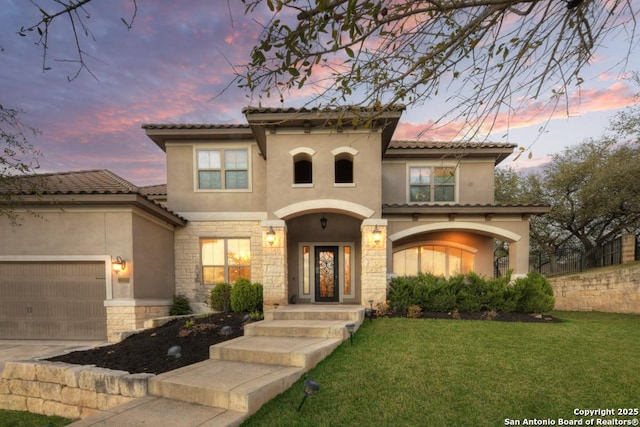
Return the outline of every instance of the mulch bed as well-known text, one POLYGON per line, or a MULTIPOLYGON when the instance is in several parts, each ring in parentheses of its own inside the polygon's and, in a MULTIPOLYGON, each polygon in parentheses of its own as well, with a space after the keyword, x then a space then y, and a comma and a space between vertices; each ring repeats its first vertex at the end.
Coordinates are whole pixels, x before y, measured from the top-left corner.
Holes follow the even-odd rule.
MULTIPOLYGON (((219 313, 211 315, 177 319, 158 327, 137 333, 116 344, 94 348, 90 350, 73 352, 46 360, 82 365, 93 365, 104 368, 127 371, 131 373, 148 373, 159 374, 208 359, 210 346, 243 335, 243 322, 247 313, 234 313, 226 314, 219 313), (166 355, 172 346, 181 346, 181 354, 179 358, 166 355), (231 326, 231 333, 227 335, 222 334, 222 326, 231 326), (186 327, 187 320, 193 321, 193 325, 186 327)), ((555 323, 562 321, 551 316, 537 316, 521 313, 496 313, 495 317, 485 311, 484 313, 423 313, 421 318, 502 321, 555 323)), ((405 312, 388 313, 381 317, 407 317, 405 312)))

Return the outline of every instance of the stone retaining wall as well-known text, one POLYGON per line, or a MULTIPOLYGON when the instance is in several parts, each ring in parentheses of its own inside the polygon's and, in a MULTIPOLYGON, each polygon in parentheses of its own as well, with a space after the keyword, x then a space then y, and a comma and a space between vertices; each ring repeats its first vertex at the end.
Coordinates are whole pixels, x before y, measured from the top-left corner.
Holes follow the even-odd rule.
POLYGON ((640 314, 640 264, 635 264, 625 268, 592 272, 584 272, 579 274, 548 279, 554 289, 555 305, 555 310, 578 311, 593 311, 640 314))
POLYGON ((59 362, 39 361, 21 361, 17 362, 7 362, 0 378, 0 409, 23 411, 47 415, 55 415, 73 419, 82 419, 128 402, 136 398, 146 396, 148 389, 148 379, 155 376, 151 374, 131 374, 125 371, 118 371, 88 366, 74 365, 59 362))

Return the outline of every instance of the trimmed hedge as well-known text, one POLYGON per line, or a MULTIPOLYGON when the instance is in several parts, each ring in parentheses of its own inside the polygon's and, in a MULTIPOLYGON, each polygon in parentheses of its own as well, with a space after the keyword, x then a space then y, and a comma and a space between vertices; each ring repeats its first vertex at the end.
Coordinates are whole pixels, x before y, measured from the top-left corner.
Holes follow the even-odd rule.
POLYGON ((228 283, 220 283, 215 285, 211 291, 210 298, 210 305, 212 309, 219 312, 228 313, 231 309, 231 295, 232 285, 228 283))
POLYGON ((525 277, 519 278, 512 283, 509 275, 498 278, 486 279, 474 273, 459 275, 447 279, 429 274, 422 273, 417 276, 407 276, 397 277, 391 280, 388 291, 388 298, 391 308, 395 310, 407 311, 410 306, 416 305, 426 312, 448 312, 456 310, 462 312, 480 312, 484 311, 542 313, 552 310, 555 302, 553 295, 553 289, 545 277, 536 272, 531 272, 525 277))
POLYGON ((235 312, 249 312, 262 311, 263 301, 263 286, 259 283, 251 283, 248 279, 242 278, 237 280, 231 289, 231 309, 235 312))

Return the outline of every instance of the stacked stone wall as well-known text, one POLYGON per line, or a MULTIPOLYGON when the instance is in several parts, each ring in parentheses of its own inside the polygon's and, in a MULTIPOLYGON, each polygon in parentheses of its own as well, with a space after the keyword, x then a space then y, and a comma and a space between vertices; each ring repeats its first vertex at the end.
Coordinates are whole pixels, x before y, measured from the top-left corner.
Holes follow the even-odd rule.
POLYGON ((367 307, 370 305, 369 300, 373 300, 374 307, 386 301, 387 279, 387 266, 386 239, 387 229, 386 225, 365 225, 361 226, 362 234, 361 275, 361 304, 367 307), (373 233, 376 228, 380 231, 380 240, 375 242, 373 233))
POLYGON ((262 228, 259 221, 190 221, 187 226, 176 230, 174 242, 176 269, 176 293, 185 295, 189 300, 195 312, 209 312, 209 304, 210 292, 213 286, 202 285, 202 274, 200 241, 204 238, 250 238, 251 256, 251 282, 262 282, 263 278, 262 228))
POLYGON ((640 314, 640 264, 633 264, 626 268, 609 269, 549 279, 554 291, 556 310, 579 311, 593 311, 640 314))
POLYGON ((167 316, 170 308, 166 306, 106 306, 107 316, 107 338, 109 342, 119 342, 132 331, 144 328, 145 321, 156 318, 167 316))
POLYGON ((0 409, 26 411, 39 414, 60 416, 72 419, 80 419, 100 413, 148 394, 148 379, 155 376, 151 374, 131 374, 125 371, 117 371, 100 368, 75 365, 58 362, 37 361, 7 362, 0 378, 0 409))

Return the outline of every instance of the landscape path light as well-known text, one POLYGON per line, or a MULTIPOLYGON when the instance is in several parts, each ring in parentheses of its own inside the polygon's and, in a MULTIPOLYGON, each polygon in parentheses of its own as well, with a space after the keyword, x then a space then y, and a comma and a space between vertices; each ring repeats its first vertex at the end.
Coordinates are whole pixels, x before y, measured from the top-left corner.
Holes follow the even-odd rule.
POLYGON ((304 395, 302 400, 297 409, 299 411, 300 411, 307 397, 313 394, 319 390, 320 389, 320 385, 314 380, 305 378, 304 383, 304 395))

